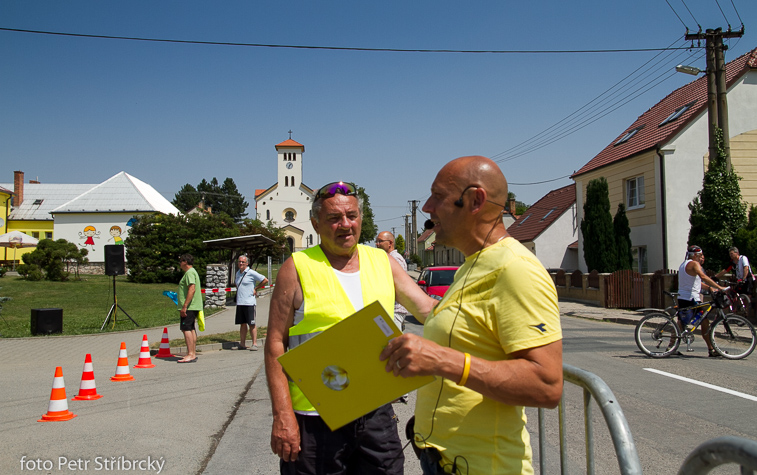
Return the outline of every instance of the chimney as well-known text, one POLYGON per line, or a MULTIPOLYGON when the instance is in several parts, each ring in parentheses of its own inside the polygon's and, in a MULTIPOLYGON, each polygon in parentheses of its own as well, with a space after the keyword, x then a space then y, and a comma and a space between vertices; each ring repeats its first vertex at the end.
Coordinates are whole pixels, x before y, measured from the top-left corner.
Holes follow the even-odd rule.
POLYGON ((514 198, 508 200, 509 208, 509 210, 512 216, 516 216, 516 201, 514 198))
POLYGON ((13 206, 17 207, 21 205, 23 201, 24 177, 24 171, 14 171, 14 187, 13 206))

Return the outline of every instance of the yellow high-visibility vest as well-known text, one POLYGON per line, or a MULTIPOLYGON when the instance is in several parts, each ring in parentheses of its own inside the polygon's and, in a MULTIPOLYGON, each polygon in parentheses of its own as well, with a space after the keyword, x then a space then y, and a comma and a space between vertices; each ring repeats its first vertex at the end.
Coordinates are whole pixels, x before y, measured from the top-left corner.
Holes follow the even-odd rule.
MULTIPOLYGON (((293 348, 349 316, 356 311, 335 274, 333 268, 320 247, 316 246, 292 254, 303 292, 303 299, 306 304, 302 321, 289 329, 289 349, 293 348)), ((357 246, 360 269, 360 278, 363 301, 366 305, 378 300, 393 318, 395 296, 393 278, 388 256, 383 250, 362 245, 357 246)), ((294 382, 288 381, 293 408, 298 411, 316 411, 313 406, 294 382)))

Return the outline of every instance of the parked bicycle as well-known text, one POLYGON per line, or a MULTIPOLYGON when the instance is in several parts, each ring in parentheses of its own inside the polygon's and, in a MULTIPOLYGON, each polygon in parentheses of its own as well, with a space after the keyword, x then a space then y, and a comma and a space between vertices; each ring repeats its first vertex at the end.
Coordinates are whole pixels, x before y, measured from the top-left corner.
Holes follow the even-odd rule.
MULTIPOLYGON (((688 352, 693 351, 691 345, 695 338, 694 332, 705 318, 709 318, 714 311, 714 318, 710 326, 709 335, 714 349, 722 357, 735 360, 745 358, 753 352, 757 343, 757 334, 751 323, 744 317, 731 313, 725 314, 723 309, 729 307, 730 302, 726 292, 717 291, 713 293, 713 301, 682 309, 675 306, 662 311, 649 313, 640 320, 635 329, 635 341, 640 350, 648 356, 657 358, 666 357, 676 353, 682 341, 686 342, 688 352), (689 321, 682 329, 676 321, 689 321), (674 316, 668 313, 674 310, 674 316)), ((665 293, 673 298, 673 294, 666 292, 665 293)))

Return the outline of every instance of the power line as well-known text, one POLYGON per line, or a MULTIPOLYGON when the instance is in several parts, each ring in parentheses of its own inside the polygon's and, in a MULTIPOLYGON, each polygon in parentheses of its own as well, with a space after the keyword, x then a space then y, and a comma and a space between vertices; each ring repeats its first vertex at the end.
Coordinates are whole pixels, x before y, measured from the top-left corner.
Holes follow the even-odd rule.
POLYGON ((508 186, 512 185, 523 186, 534 185, 552 182, 560 180, 565 178, 569 178, 571 174, 552 179, 537 182, 523 183, 518 183, 508 182, 508 186))
POLYGON ((391 48, 348 47, 299 45, 250 43, 209 41, 169 39, 89 34, 60 32, 0 27, 0 31, 4 31, 73 37, 103 39, 112 39, 134 41, 156 42, 182 44, 191 44, 221 46, 233 46, 267 48, 348 51, 373 52, 424 53, 451 53, 474 54, 571 54, 604 53, 644 52, 662 51, 670 48, 645 48, 611 49, 561 50, 468 50, 446 49, 413 49, 391 48))

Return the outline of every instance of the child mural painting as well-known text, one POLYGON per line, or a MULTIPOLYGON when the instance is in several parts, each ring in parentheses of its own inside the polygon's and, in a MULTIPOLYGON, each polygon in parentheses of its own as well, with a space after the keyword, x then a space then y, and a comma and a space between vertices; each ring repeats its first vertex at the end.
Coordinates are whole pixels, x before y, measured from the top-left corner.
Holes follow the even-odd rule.
POLYGON ((115 245, 124 245, 123 239, 121 237, 122 231, 120 227, 118 226, 112 226, 110 229, 110 233, 112 237, 112 238, 108 241, 113 240, 115 245))
POLYGON ((84 248, 87 248, 87 246, 91 246, 90 250, 94 252, 94 238, 100 239, 99 233, 94 226, 86 226, 83 231, 79 233, 80 239, 85 239, 84 244, 80 245, 84 248))

